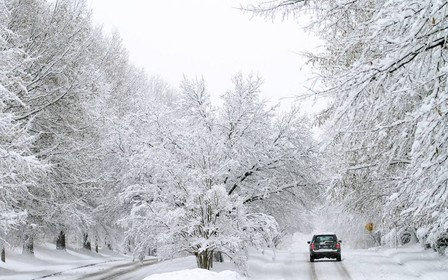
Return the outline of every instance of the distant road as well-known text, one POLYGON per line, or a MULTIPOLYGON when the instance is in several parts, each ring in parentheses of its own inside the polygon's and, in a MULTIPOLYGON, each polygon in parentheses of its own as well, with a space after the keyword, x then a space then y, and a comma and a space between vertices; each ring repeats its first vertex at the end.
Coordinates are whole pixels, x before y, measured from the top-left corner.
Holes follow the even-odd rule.
POLYGON ((317 260, 312 263, 309 260, 309 254, 302 252, 296 252, 278 251, 273 261, 272 255, 266 254, 258 257, 258 259, 254 260, 258 256, 253 256, 253 258, 250 262, 250 275, 252 279, 273 280, 359 280, 356 278, 352 278, 343 261, 338 263, 336 260, 325 259, 317 260))
POLYGON ((341 262, 330 259, 320 259, 313 262, 309 262, 309 254, 306 250, 306 245, 301 247, 291 248, 287 250, 257 252, 252 252, 249 258, 249 271, 250 279, 263 280, 379 280, 421 280, 448 279, 448 261, 446 258, 437 256, 432 250, 427 250, 423 251, 418 245, 396 249, 361 250, 343 250, 341 262))

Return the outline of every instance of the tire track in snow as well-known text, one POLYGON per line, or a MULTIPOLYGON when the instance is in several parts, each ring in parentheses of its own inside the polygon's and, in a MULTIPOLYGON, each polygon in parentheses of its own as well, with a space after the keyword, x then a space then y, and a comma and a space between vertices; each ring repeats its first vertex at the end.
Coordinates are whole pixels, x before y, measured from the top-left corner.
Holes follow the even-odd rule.
POLYGON ((336 266, 337 266, 338 270, 343 274, 345 275, 345 279, 349 280, 353 280, 352 279, 349 273, 346 268, 343 264, 344 263, 338 262, 336 266))
POLYGON ((308 276, 311 272, 308 264, 307 257, 308 255, 302 252, 293 251, 286 253, 279 252, 279 256, 278 261, 282 263, 281 268, 281 274, 282 278, 279 277, 278 279, 287 280, 297 280, 299 276, 301 280, 302 278, 308 276))
POLYGON ((314 262, 310 262, 310 268, 311 266, 310 274, 311 280, 353 280, 350 274, 343 264, 343 263, 325 259, 325 260, 318 261, 314 262))
POLYGON ((311 269, 311 280, 318 280, 317 275, 315 269, 314 263, 311 263, 310 261, 311 269))
POLYGON ((58 276, 66 272, 76 270, 90 267, 104 264, 112 262, 118 262, 123 260, 107 260, 107 261, 95 263, 88 264, 76 267, 73 268, 68 270, 56 272, 46 275, 35 278, 32 279, 34 280, 48 278, 58 276))
POLYGON ((80 279, 85 279, 83 280, 92 279, 111 280, 124 275, 132 272, 146 266, 152 265, 158 262, 158 260, 147 260, 142 263, 139 263, 141 262, 135 263, 125 264, 114 267, 109 268, 109 269, 92 273, 83 275, 80 279))

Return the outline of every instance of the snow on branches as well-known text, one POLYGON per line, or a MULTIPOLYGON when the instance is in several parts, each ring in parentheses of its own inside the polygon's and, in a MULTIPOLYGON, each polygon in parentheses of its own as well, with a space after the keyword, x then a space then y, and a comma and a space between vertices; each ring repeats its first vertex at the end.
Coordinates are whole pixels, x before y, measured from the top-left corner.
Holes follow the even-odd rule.
POLYGON ((333 197, 344 202, 347 207, 367 215, 371 219, 383 223, 384 231, 396 226, 413 229, 426 228, 429 234, 423 242, 433 242, 442 235, 448 234, 448 183, 446 175, 448 171, 446 147, 448 129, 447 86, 447 72, 448 2, 438 0, 374 0, 340 1, 326 0, 292 1, 279 0, 264 2, 259 6, 250 7, 257 13, 288 15, 306 11, 311 14, 312 20, 310 27, 322 38, 325 48, 321 53, 309 54, 310 62, 314 63, 320 71, 325 88, 320 94, 332 97, 333 101, 326 114, 329 140, 327 150, 332 156, 334 178, 330 191, 333 197))
POLYGON ((20 67, 24 64, 24 56, 21 50, 10 45, 6 39, 7 37, 11 38, 15 36, 1 21, 0 24, 0 241, 12 230, 16 229, 27 219, 27 210, 24 206, 24 203, 32 198, 30 190, 36 187, 38 179, 45 174, 45 165, 38 161, 32 152, 34 139, 29 132, 29 128, 26 122, 18 121, 17 117, 14 113, 10 112, 9 107, 13 104, 20 106, 24 105, 12 90, 22 87, 20 79, 15 76, 15 71, 20 71, 20 67))
POLYGON ((130 215, 123 218, 120 223, 128 228, 128 237, 139 251, 157 247, 158 254, 168 258, 182 251, 195 254, 200 267, 210 269, 212 252, 223 252, 244 269, 246 248, 250 246, 274 246, 273 242, 280 232, 273 207, 270 214, 266 214, 268 207, 253 207, 252 203, 268 200, 275 195, 286 197, 305 194, 307 189, 314 189, 315 180, 311 165, 315 161, 308 130, 295 114, 276 122, 271 110, 266 109, 266 104, 257 99, 261 80, 250 77, 245 80, 241 74, 233 78, 234 88, 223 95, 224 103, 222 108, 212 108, 203 80, 186 80, 181 84, 182 94, 176 110, 155 112, 150 120, 155 130, 147 134, 147 141, 152 145, 134 156, 131 161, 133 173, 127 175, 138 178, 138 183, 127 187, 120 195, 122 203, 131 207, 130 215))

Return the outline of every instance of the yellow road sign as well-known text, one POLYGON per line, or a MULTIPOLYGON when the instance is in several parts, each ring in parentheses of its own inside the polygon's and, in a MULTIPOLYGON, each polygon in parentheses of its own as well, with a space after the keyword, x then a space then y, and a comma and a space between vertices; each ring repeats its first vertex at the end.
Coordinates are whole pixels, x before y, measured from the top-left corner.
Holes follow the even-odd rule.
POLYGON ((372 223, 367 223, 365 226, 366 230, 371 233, 372 232, 374 228, 374 224, 372 223))

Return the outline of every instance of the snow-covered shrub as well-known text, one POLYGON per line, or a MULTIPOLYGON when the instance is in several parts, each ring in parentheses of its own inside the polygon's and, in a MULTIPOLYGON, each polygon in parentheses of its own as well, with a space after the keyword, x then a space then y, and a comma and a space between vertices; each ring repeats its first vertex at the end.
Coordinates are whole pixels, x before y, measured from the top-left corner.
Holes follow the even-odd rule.
POLYGON ((448 248, 448 233, 447 235, 443 235, 439 236, 439 237, 436 241, 434 245, 434 249, 441 255, 445 256, 448 248))
POLYGON ((398 234, 396 229, 394 228, 392 228, 388 233, 381 237, 381 244, 382 246, 397 247, 399 243, 398 242, 398 234))
POLYGON ((426 247, 426 246, 428 243, 428 229, 421 227, 416 230, 416 237, 418 240, 418 242, 426 247))

